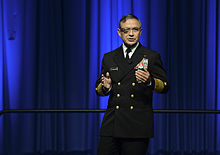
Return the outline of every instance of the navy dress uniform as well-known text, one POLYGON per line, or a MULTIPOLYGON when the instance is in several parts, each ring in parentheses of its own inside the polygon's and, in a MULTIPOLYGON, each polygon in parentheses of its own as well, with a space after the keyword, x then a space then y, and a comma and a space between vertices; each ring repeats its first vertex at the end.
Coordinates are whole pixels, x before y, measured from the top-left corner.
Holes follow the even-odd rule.
POLYGON ((159 53, 149 49, 139 44, 137 48, 131 58, 129 63, 124 58, 122 46, 113 51, 105 54, 102 61, 101 73, 105 75, 107 71, 110 73, 110 77, 112 81, 112 86, 110 91, 108 91, 102 86, 101 79, 101 75, 96 82, 96 91, 97 95, 101 96, 105 96, 109 95, 108 105, 102 123, 100 131, 100 136, 108 137, 121 138, 149 138, 154 136, 154 123, 152 107, 152 98, 153 92, 164 93, 168 91, 169 85, 164 68, 163 68, 159 53), (150 74, 150 83, 138 83, 135 76, 135 66, 144 58, 148 58, 148 70, 150 74))

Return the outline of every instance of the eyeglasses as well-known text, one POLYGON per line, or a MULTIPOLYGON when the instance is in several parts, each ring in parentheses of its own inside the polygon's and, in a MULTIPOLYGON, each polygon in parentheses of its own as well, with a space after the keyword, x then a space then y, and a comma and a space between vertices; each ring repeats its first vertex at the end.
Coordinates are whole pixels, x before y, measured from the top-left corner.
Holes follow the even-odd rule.
POLYGON ((127 33, 131 31, 131 30, 135 33, 140 32, 138 31, 142 30, 141 26, 140 28, 136 27, 133 28, 132 29, 130 28, 120 28, 120 31, 124 33, 127 33))

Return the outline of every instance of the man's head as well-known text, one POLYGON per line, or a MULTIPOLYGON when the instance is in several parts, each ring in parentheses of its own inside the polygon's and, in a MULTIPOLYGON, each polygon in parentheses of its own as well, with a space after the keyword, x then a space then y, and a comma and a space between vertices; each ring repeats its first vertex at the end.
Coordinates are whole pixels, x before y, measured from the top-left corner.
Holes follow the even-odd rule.
POLYGON ((139 41, 139 37, 140 37, 142 31, 141 24, 140 20, 135 16, 131 14, 130 14, 123 16, 120 21, 119 24, 119 29, 118 27, 117 31, 119 35, 122 39, 126 45, 131 46, 135 44, 139 41))

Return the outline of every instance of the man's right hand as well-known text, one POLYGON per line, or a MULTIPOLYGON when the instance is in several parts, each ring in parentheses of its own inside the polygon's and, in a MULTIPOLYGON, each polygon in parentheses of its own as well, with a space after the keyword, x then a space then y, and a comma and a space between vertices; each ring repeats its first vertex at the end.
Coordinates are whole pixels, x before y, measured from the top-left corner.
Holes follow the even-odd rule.
POLYGON ((103 73, 101 79, 102 85, 103 86, 107 89, 109 89, 111 86, 111 80, 109 72, 108 71, 104 77, 104 75, 103 73))

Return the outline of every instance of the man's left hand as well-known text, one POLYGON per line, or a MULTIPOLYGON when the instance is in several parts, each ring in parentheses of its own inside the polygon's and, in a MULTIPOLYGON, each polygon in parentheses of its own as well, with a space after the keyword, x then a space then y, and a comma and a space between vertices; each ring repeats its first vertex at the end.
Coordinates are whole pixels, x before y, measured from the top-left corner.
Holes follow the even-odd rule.
POLYGON ((135 72, 136 79, 137 79, 144 83, 147 82, 150 76, 150 73, 146 70, 148 69, 144 69, 144 71, 139 69, 135 72))

